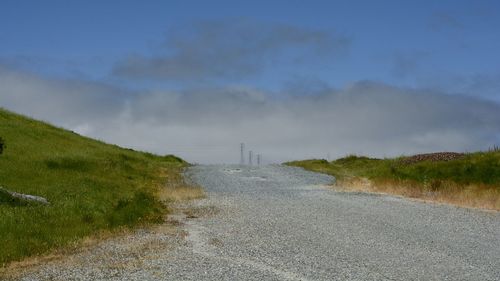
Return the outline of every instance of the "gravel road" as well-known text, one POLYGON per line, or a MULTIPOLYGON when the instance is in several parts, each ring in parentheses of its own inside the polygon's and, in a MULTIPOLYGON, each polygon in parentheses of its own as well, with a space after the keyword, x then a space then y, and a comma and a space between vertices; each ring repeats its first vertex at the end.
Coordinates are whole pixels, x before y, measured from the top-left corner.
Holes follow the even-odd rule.
POLYGON ((192 167, 188 173, 192 180, 206 188, 209 196, 170 218, 181 222, 181 228, 142 230, 134 234, 104 242, 93 248, 61 261, 51 263, 24 275, 21 280, 482 280, 500 280, 500 213, 482 211, 418 202, 395 197, 360 193, 336 192, 324 186, 334 180, 327 176, 304 171, 299 168, 279 166, 247 167, 215 165, 192 167))

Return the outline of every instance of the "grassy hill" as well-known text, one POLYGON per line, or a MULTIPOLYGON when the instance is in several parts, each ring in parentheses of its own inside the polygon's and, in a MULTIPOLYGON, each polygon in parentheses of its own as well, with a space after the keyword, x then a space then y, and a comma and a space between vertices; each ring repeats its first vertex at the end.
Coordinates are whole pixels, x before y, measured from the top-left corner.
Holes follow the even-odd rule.
POLYGON ((5 192, 0 192, 0 267, 11 261, 19 260, 25 257, 45 253, 52 249, 60 247, 101 231, 133 226, 144 223, 160 222, 167 209, 163 201, 180 197, 176 190, 188 197, 200 195, 200 191, 192 192, 184 192, 190 188, 183 185, 180 172, 188 164, 175 156, 161 156, 125 149, 81 136, 71 132, 0 109, 0 137, 5 141, 5 148, 0 157, 0 186, 10 191, 45 197, 51 204, 46 205, 15 199, 5 192), (167 181, 171 186, 164 186, 167 181))
POLYGON ((376 159, 359 156, 349 156, 329 162, 325 160, 310 160, 290 162, 285 164, 306 168, 305 169, 328 174, 335 176, 338 180, 337 186, 352 190, 363 191, 386 192, 405 196, 466 206, 500 210, 500 151, 496 151, 461 154, 452 154, 448 153, 420 155, 408 157, 401 157, 390 159, 376 159), (439 155, 444 155, 441 160, 439 155))

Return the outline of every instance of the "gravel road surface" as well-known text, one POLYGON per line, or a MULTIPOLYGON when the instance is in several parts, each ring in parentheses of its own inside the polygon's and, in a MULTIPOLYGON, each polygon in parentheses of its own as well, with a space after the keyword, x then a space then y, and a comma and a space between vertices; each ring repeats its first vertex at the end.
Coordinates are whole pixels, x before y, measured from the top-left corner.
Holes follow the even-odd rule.
POLYGON ((181 222, 181 227, 173 228, 164 226, 151 230, 142 230, 133 234, 104 242, 90 249, 24 274, 21 280, 482 280, 500 280, 500 213, 482 211, 418 202, 396 197, 370 194, 337 192, 324 186, 334 180, 327 176, 304 171, 299 168, 279 166, 247 167, 215 165, 192 167, 188 173, 192 180, 206 188, 209 198, 197 202, 170 218, 181 222))

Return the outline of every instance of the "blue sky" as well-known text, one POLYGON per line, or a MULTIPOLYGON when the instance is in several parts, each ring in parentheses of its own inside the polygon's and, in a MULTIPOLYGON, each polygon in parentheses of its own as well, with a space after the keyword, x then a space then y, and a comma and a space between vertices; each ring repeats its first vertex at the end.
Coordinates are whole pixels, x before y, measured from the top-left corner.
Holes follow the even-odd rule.
MULTIPOLYGON (((285 99, 292 103, 311 96, 324 96, 327 91, 348 92, 358 84, 367 82, 399 89, 412 95, 432 94, 464 96, 496 107, 500 101, 500 14, 500 2, 494 1, 52 1, 5 1, 0 2, 0 65, 11 75, 24 75, 51 85, 82 84, 81 96, 89 96, 83 88, 111 89, 111 103, 134 108, 141 97, 151 97, 156 92, 181 93, 185 105, 199 92, 208 93, 232 91, 243 92, 254 99, 285 99)), ((121 144, 161 152, 160 143, 150 147, 120 141, 99 131, 83 117, 71 124, 38 109, 15 104, 4 96, 0 105, 71 128, 94 128, 81 132, 121 144)), ((487 135, 491 144, 498 137, 489 124, 477 137, 487 135)), ((459 149, 485 148, 463 143, 455 145, 459 149)), ((203 94, 204 98, 218 100, 212 96, 221 94, 203 94)), ((442 147, 429 145, 421 149, 438 149, 442 147)), ((172 98, 172 94, 163 94, 162 99, 172 98)), ((370 148, 360 152, 376 154, 370 148)), ((404 153, 388 150, 384 154, 404 153)), ((265 143, 261 137, 255 143, 265 143)), ((339 150, 336 154, 352 152, 339 150)))
POLYGON ((261 1, 119 1, 2 1, 0 12, 0 54, 3 59, 31 60, 22 66, 44 73, 69 76, 83 75, 96 79, 108 79, 110 69, 114 62, 132 53, 153 54, 161 51, 168 30, 180 30, 194 23, 213 20, 230 23, 241 18, 271 24, 276 23, 335 33, 350 40, 350 47, 336 58, 329 58, 304 65, 294 71, 275 69, 268 69, 266 77, 256 77, 251 81, 262 87, 279 87, 281 83, 299 76, 311 79, 320 79, 338 87, 359 80, 372 80, 413 87, 440 87, 454 92, 462 89, 457 86, 448 86, 455 78, 468 79, 475 76, 500 77, 499 63, 500 35, 498 31, 500 5, 499 1, 261 1))

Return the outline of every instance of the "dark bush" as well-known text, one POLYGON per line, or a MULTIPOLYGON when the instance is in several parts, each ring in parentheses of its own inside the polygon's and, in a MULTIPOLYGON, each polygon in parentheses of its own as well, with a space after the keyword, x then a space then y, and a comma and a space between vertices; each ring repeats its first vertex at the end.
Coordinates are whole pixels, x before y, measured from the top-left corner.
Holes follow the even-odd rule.
POLYGON ((4 141, 0 136, 0 154, 2 154, 5 147, 5 145, 4 141))

